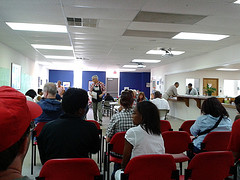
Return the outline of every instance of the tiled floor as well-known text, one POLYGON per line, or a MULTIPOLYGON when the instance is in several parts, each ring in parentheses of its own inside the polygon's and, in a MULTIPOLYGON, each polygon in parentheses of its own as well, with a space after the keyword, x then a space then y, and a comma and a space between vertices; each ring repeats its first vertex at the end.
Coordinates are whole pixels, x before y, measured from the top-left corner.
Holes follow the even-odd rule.
MULTIPOLYGON (((31 145, 30 143, 29 149, 24 162, 23 167, 23 175, 26 175, 33 179, 37 176, 38 176, 42 166, 40 162, 39 155, 37 151, 37 163, 35 167, 34 165, 34 171, 32 176, 30 171, 31 163, 31 145)), ((168 121, 170 122, 173 129, 174 130, 178 130, 183 121, 182 120, 170 117, 168 117, 168 121)), ((105 116, 103 118, 103 125, 102 127, 103 131, 103 135, 105 135, 106 129, 108 124, 110 120, 110 118, 105 116)), ((90 109, 87 115, 87 119, 93 119, 92 109, 90 109)), ((188 163, 183 163, 183 168, 186 168, 187 164, 188 163)), ((93 155, 92 159, 96 160, 96 155, 93 155)), ((112 167, 111 168, 112 170, 112 167)))

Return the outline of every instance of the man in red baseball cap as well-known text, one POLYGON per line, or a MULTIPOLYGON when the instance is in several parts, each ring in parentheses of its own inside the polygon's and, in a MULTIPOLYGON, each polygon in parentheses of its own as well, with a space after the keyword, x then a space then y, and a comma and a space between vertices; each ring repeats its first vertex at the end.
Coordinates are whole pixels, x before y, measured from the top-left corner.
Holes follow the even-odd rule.
POLYGON ((29 144, 30 138, 30 124, 32 120, 41 115, 42 111, 41 107, 37 104, 33 102, 27 101, 25 95, 10 87, 6 86, 1 86, 0 89, 0 180, 25 179, 29 178, 21 176, 23 161, 27 152, 29 144))

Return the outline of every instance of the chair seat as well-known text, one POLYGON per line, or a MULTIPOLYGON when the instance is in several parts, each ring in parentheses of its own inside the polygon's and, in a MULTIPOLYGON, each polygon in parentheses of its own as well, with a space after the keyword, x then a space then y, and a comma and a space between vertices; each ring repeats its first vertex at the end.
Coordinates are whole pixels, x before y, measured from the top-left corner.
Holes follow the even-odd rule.
POLYGON ((170 154, 173 156, 176 163, 188 161, 190 160, 188 156, 182 153, 178 154, 170 154))
POLYGON ((114 157, 110 155, 110 162, 118 163, 121 164, 122 160, 122 159, 114 157))

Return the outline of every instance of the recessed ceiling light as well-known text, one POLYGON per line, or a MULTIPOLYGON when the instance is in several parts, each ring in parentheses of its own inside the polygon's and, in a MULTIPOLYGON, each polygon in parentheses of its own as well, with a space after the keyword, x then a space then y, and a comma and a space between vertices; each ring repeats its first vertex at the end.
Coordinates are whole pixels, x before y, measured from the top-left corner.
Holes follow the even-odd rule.
POLYGON ((14 30, 32 31, 49 32, 50 32, 67 33, 67 29, 66 26, 60 25, 41 24, 24 23, 7 22, 6 23, 7 25, 14 30))
POLYGON ((240 0, 238 0, 233 3, 235 4, 240 4, 240 0))
POLYGON ((157 60, 143 59, 135 59, 131 61, 133 62, 146 63, 157 63, 161 62, 161 60, 157 60))
POLYGON ((225 38, 229 37, 229 35, 225 35, 211 34, 197 33, 181 32, 180 33, 176 35, 171 39, 180 39, 195 40, 200 40, 215 41, 221 40, 225 38))
POLYGON ((72 39, 81 40, 85 40, 87 38, 82 38, 76 37, 78 38, 74 38, 72 39))
MULTIPOLYGON (((166 53, 166 51, 162 50, 150 50, 147 52, 145 53, 148 54, 161 55, 165 55, 166 53)), ((186 52, 184 51, 171 51, 171 54, 176 55, 180 55, 186 52)))
POLYGON ((224 68, 220 68, 215 70, 224 71, 238 71, 240 69, 236 69, 224 68))
POLYGON ((51 59, 76 59, 72 56, 57 56, 49 55, 45 55, 46 58, 51 59))
POLYGON ((136 71, 136 69, 119 69, 119 71, 136 71))
POLYGON ((31 44, 34 48, 39 49, 45 49, 60 50, 73 50, 73 47, 71 46, 64 46, 54 45, 50 45, 36 44, 31 44))

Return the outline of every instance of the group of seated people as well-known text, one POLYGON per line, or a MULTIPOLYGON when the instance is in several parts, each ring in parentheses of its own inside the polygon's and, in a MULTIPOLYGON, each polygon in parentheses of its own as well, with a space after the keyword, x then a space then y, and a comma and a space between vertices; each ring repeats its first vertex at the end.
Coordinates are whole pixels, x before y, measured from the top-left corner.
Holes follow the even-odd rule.
MULTIPOLYGON (((37 103, 29 102, 23 94, 13 88, 5 86, 0 87, 0 134, 1 138, 0 143, 0 179, 6 180, 13 179, 28 179, 27 177, 23 177, 21 173, 22 165, 24 158, 27 152, 30 139, 30 126, 33 119, 36 123, 43 122, 48 122, 43 128, 37 139, 41 162, 43 164, 50 159, 59 158, 85 158, 89 157, 89 153, 96 153, 100 150, 99 131, 93 123, 83 120, 88 111, 88 95, 85 90, 77 88, 68 89, 63 96, 62 102, 56 101, 57 86, 53 83, 47 83, 43 89, 43 94, 44 98, 37 103), (48 116, 50 112, 55 112, 48 116)), ((126 131, 122 164, 114 164, 114 171, 112 174, 112 179, 119 179, 121 173, 133 157, 141 155, 152 154, 165 154, 164 142, 160 129, 160 120, 158 106, 159 103, 158 98, 161 102, 161 93, 155 92, 153 101, 146 101, 138 102, 134 107, 134 97, 131 91, 127 90, 122 92, 120 99, 121 111, 113 115, 106 132, 106 141, 109 142, 115 133, 126 131)), ((201 111, 202 115, 198 118, 190 129, 192 134, 197 137, 193 141, 194 147, 193 151, 198 154, 200 150, 199 145, 207 134, 206 130, 216 127, 212 131, 232 131, 229 147, 237 161, 240 157, 240 145, 239 141, 240 135, 239 131, 240 121, 238 116, 233 125, 226 110, 220 102, 215 97, 211 97, 203 102, 201 111)), ((235 99, 236 108, 240 111, 240 96, 235 99)))

